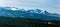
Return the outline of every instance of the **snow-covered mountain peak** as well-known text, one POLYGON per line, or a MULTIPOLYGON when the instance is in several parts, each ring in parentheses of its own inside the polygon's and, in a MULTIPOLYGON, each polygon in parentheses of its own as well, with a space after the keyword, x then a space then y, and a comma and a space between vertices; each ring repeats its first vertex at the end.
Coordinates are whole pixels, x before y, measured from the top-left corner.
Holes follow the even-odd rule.
MULTIPOLYGON (((28 9, 28 10, 16 8, 17 7, 0 7, 0 12, 7 11, 4 13, 9 13, 9 12, 13 14, 14 13, 12 12, 16 12, 14 14, 18 14, 16 15, 20 14, 21 12, 24 13, 31 13, 42 14, 50 15, 55 16, 54 15, 57 16, 55 14, 53 15, 53 14, 48 12, 49 11, 37 9, 30 9, 32 10, 28 9)), ((19 16, 20 16, 21 15, 19 15, 19 16)))
MULTIPOLYGON (((53 19, 52 20, 57 18, 60 18, 60 15, 58 14, 54 14, 47 12, 49 11, 37 9, 31 10, 19 9, 20 8, 10 7, 0 7, 0 16, 4 16, 11 17, 17 17, 26 18, 30 18, 43 19, 47 19, 45 20, 50 19, 50 20, 53 19), (17 9, 17 10, 16 11, 16 9, 17 9), (54 17, 52 17, 52 16, 53 16, 54 17)), ((59 19, 59 20, 60 20, 60 19, 59 19)))
POLYGON ((49 13, 45 10, 36 9, 34 10, 27 10, 28 12, 40 14, 47 14, 49 13))
POLYGON ((28 9, 28 10, 16 8, 17 7, 0 7, 0 9, 3 9, 15 11, 24 11, 32 13, 42 14, 41 13, 45 14, 49 13, 45 10, 35 9, 28 9))

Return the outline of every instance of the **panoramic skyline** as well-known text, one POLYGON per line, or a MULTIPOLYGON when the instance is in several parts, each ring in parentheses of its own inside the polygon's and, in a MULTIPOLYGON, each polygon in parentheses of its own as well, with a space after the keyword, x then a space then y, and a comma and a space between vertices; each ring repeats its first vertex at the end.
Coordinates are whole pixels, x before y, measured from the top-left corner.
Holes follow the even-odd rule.
POLYGON ((0 6, 8 6, 20 8, 27 9, 37 9, 38 8, 39 9, 48 11, 48 12, 60 14, 59 11, 60 13, 60 0, 0 0, 0 6))

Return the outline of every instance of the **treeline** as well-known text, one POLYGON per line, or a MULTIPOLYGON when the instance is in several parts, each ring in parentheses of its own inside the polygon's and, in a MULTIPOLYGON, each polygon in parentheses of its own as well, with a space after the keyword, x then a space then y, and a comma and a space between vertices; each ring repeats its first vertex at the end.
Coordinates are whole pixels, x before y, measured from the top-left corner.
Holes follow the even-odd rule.
POLYGON ((0 16, 0 27, 60 27, 60 21, 54 20, 46 21, 48 20, 36 19, 26 18, 22 18, 18 17, 16 18, 8 17, 0 16))

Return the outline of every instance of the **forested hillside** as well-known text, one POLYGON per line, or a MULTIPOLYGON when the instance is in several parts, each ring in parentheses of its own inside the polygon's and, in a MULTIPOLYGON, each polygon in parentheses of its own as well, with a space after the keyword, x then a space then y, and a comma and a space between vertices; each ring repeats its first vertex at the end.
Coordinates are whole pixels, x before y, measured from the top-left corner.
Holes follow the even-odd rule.
POLYGON ((0 27, 60 27, 60 21, 53 20, 47 21, 47 20, 35 19, 29 18, 25 18, 15 17, 17 18, 8 17, 0 16, 0 27))

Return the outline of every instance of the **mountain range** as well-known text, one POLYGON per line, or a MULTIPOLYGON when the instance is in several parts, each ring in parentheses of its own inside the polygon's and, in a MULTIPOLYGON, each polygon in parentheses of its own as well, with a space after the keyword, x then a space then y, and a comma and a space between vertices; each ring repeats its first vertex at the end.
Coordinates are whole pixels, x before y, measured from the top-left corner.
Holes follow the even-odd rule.
POLYGON ((26 10, 13 7, 0 7, 0 16, 10 17, 17 18, 15 17, 27 18, 37 19, 48 20, 60 20, 60 14, 50 13, 49 12, 45 10, 45 11, 39 9, 31 10, 26 10), (18 9, 16 10, 11 10, 13 9, 18 9))

